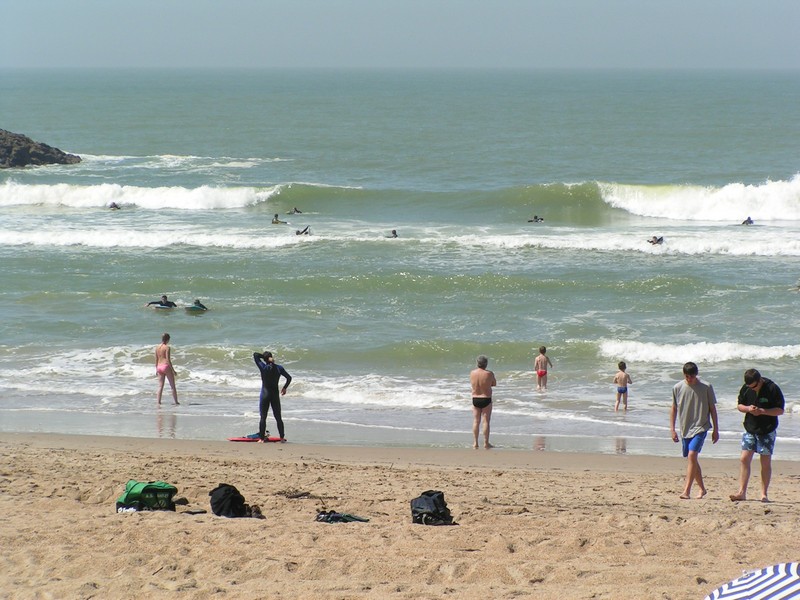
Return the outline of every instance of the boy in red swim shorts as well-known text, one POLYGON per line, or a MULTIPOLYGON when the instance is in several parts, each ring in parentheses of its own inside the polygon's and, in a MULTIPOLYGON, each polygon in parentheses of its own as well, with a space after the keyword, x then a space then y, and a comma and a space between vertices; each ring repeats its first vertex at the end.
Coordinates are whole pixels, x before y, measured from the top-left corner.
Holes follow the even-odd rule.
POLYGON ((547 387, 547 370, 548 366, 552 368, 553 365, 546 353, 546 347, 542 345, 539 349, 539 355, 535 358, 534 365, 534 369, 537 375, 537 391, 544 391, 547 387))

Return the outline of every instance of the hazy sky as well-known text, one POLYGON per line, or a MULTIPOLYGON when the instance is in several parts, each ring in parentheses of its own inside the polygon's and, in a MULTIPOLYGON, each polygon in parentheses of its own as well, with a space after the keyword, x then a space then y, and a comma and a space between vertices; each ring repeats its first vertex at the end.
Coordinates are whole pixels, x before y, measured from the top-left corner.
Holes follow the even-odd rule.
POLYGON ((382 68, 387 67, 580 68, 800 68, 800 0, 134 0, 6 0, 1 11, 4 29, 0 38, 0 67, 185 67, 382 68))

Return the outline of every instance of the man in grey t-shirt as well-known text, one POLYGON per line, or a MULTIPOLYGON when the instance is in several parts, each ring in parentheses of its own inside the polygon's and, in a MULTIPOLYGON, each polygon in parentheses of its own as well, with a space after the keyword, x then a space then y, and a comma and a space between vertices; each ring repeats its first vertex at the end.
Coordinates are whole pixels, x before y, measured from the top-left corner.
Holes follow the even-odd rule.
POLYGON ((698 366, 692 362, 687 362, 683 367, 684 380, 675 385, 672 390, 672 405, 670 419, 671 435, 674 442, 682 440, 683 456, 688 458, 685 486, 680 498, 689 500, 692 486, 695 481, 700 491, 696 498, 703 498, 707 492, 703 482, 702 473, 698 458, 708 431, 713 425, 712 442, 716 443, 719 438, 719 429, 715 395, 712 385, 701 382, 698 378, 698 366), (677 418, 680 428, 680 438, 675 427, 677 418))

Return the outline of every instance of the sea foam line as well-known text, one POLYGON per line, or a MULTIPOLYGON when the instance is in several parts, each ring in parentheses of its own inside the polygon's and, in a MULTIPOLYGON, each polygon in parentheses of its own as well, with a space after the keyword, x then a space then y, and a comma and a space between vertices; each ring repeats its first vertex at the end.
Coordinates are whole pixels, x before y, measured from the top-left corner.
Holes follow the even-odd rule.
POLYGON ((732 223, 740 222, 749 216, 756 221, 800 221, 800 174, 796 174, 791 180, 770 181, 757 185, 730 183, 721 187, 682 185, 659 186, 655 185, 628 185, 616 183, 598 183, 603 200, 613 207, 625 210, 635 215, 675 220, 718 221, 732 223))
POLYGON ((783 359, 795 359, 800 357, 800 345, 792 345, 767 347, 730 342, 722 342, 716 343, 702 342, 686 344, 662 344, 647 342, 612 340, 605 340, 600 342, 600 355, 613 359, 622 357, 631 362, 682 365, 690 356, 692 361, 715 364, 730 361, 771 361, 783 359))
POLYGON ((88 208, 107 207, 112 201, 121 206, 134 206, 146 209, 174 208, 186 210, 200 210, 242 208, 264 202, 279 191, 280 186, 260 188, 246 187, 226 187, 202 186, 195 188, 187 188, 178 186, 153 188, 112 184, 86 185, 60 184, 49 185, 41 184, 20 184, 13 181, 6 181, 0 188, 0 206, 63 206, 75 208, 88 208))

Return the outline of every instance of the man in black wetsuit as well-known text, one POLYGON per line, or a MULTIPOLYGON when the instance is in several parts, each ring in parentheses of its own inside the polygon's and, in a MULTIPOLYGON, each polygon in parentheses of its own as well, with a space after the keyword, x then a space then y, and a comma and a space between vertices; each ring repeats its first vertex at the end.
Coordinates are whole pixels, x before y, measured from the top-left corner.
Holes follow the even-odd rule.
POLYGON ((148 302, 147 306, 156 305, 163 307, 169 308, 173 308, 177 306, 177 304, 171 301, 169 301, 167 295, 162 295, 160 300, 148 302))
POLYGON ((291 375, 280 365, 275 363, 271 352, 267 351, 263 353, 254 353, 253 358, 260 371, 262 380, 262 387, 260 395, 260 416, 258 436, 261 442, 265 441, 266 431, 266 421, 270 406, 277 424, 279 437, 284 441, 284 426, 281 416, 281 409, 280 396, 285 394, 292 379, 291 375), (285 379, 284 386, 279 390, 279 380, 282 375, 285 379))

